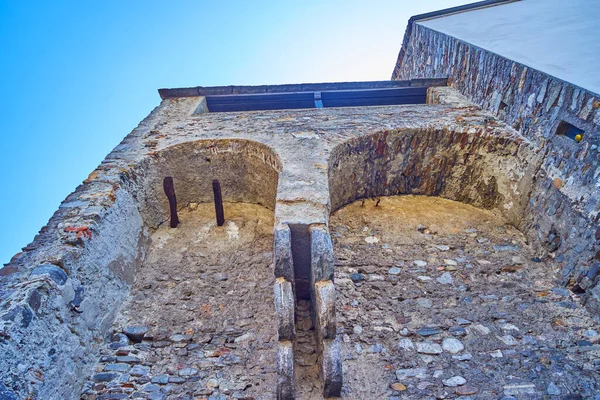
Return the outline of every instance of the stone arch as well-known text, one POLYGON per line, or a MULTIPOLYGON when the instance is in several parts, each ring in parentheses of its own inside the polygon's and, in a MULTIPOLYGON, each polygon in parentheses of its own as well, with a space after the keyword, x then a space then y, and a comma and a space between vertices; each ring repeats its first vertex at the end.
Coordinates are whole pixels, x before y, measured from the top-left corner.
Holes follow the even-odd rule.
POLYGON ((138 178, 138 199, 145 224, 155 228, 169 217, 168 201, 163 191, 163 179, 167 176, 173 177, 179 207, 192 203, 213 202, 212 179, 220 180, 224 202, 242 202, 260 204, 274 211, 281 162, 279 156, 269 147, 259 142, 242 139, 217 139, 215 140, 200 140, 177 144, 158 151, 138 165, 134 173, 138 178))
POLYGON ((328 172, 331 208, 332 212, 358 199, 406 194, 438 196, 488 209, 498 209, 512 223, 519 226, 528 201, 538 161, 537 156, 528 143, 522 139, 508 134, 489 133, 482 127, 463 131, 447 129, 416 129, 386 130, 350 139, 334 148, 330 154, 328 172))

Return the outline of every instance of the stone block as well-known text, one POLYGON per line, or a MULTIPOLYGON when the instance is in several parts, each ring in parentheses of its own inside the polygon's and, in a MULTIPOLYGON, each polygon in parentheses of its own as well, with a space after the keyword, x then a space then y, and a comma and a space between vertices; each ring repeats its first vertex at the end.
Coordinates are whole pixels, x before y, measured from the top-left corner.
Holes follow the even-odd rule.
POLYGON ((206 97, 201 97, 196 108, 193 113, 195 115, 204 114, 209 112, 208 106, 207 104, 206 97))
POLYGON ((280 341, 279 343, 277 355, 277 400, 294 400, 294 365, 293 346, 291 341, 280 341))
POLYGON ((17 400, 17 395, 6 387, 1 381, 0 384, 0 399, 7 400, 17 400))
POLYGON ((295 303, 293 290, 291 282, 287 281, 284 278, 280 277, 276 279, 274 286, 274 293, 275 307, 277 320, 279 340, 293 340, 295 333, 294 311, 295 307, 295 303))
POLYGON ((323 393, 324 397, 337 397, 341 396, 342 382, 342 367, 340 347, 339 343, 337 339, 327 339, 322 342, 322 365, 323 393))
POLYGON ((139 343, 143 340, 145 335, 148 331, 148 327, 139 325, 135 326, 128 326, 123 329, 123 333, 131 340, 135 343, 139 343))
POLYGON ((334 283, 330 280, 315 283, 314 287, 315 299, 314 297, 315 320, 318 338, 320 341, 324 339, 334 339, 336 335, 335 291, 334 283))
POLYGON ((333 247, 329 231, 326 225, 322 224, 311 225, 310 229, 311 237, 311 269, 312 283, 324 280, 333 280, 334 270, 334 262, 333 247))
POLYGON ((276 277, 282 277, 290 282, 294 282, 294 271, 291 242, 291 232, 289 226, 286 224, 279 224, 274 231, 274 252, 275 274, 276 277))
POLYGON ((42 264, 34 269, 31 273, 32 276, 38 275, 42 275, 47 274, 56 284, 60 285, 64 285, 67 280, 67 276, 65 272, 59 267, 51 264, 42 264))

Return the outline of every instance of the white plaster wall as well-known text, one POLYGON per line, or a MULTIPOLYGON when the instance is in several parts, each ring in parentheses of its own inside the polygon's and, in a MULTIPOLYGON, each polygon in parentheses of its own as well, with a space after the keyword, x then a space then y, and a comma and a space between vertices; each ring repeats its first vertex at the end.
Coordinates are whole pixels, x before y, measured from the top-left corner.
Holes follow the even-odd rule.
POLYGON ((485 49, 596 93, 600 93, 600 71, 598 67, 600 59, 600 0, 522 0, 510 3, 418 22, 425 27, 447 34, 474 45, 485 49))

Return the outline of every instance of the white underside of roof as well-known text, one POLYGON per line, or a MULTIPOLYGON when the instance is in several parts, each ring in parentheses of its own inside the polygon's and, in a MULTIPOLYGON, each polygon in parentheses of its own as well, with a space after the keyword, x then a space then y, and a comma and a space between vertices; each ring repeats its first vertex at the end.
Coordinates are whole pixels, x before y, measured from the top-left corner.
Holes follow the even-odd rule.
POLYGON ((515 2, 417 22, 420 25, 441 32, 576 85, 596 93, 600 93, 600 0, 523 0, 515 2))

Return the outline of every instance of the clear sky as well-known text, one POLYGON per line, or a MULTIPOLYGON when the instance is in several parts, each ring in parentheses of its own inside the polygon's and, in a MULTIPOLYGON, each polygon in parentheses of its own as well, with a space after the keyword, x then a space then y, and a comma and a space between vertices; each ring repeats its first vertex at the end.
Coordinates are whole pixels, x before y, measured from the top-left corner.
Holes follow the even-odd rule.
POLYGON ((0 0, 0 133, 1 147, 0 170, 3 192, 0 198, 0 264, 5 263, 31 241, 66 196, 75 189, 112 149, 159 103, 158 88, 242 84, 263 84, 390 79, 409 16, 471 2, 458 0, 401 0, 205 1, 154 1, 150 0, 62 1, 0 0))

